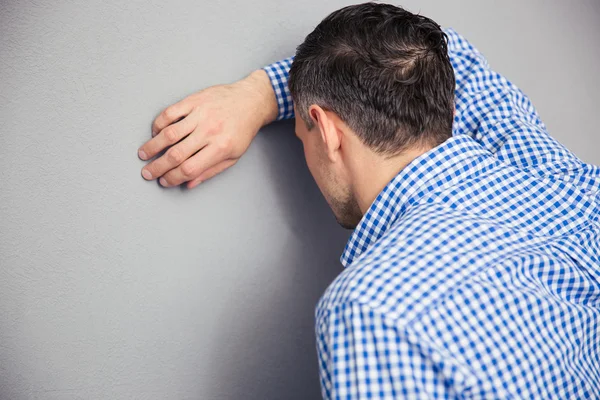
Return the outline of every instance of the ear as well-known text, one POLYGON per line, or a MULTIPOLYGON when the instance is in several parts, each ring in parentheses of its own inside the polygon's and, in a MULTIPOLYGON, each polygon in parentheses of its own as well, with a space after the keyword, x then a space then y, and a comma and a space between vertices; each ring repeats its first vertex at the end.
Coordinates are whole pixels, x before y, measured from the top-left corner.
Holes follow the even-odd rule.
POLYGON ((314 123, 319 127, 320 137, 325 147, 328 158, 332 161, 336 161, 339 156, 339 152, 341 144, 341 131, 337 128, 336 120, 330 111, 326 111, 319 106, 314 104, 309 107, 309 114, 314 123))

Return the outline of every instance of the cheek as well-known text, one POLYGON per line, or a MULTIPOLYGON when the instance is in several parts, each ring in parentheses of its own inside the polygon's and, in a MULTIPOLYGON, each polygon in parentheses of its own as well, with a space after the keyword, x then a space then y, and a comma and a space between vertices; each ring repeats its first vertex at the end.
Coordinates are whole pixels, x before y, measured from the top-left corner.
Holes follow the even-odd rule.
POLYGON ((303 146, 305 158, 309 170, 315 179, 316 179, 315 173, 316 173, 315 157, 314 150, 309 148, 307 144, 303 146))
POLYGON ((320 185, 319 164, 319 158, 316 149, 312 146, 313 144, 309 142, 305 142, 303 146, 306 163, 311 174, 317 183, 320 185))
POLYGON ((323 170, 324 166, 323 161, 318 153, 318 149, 314 148, 310 148, 308 144, 304 148, 305 157, 307 165, 312 176, 319 189, 326 199, 328 199, 330 195, 331 186, 331 182, 328 181, 326 171, 323 170))

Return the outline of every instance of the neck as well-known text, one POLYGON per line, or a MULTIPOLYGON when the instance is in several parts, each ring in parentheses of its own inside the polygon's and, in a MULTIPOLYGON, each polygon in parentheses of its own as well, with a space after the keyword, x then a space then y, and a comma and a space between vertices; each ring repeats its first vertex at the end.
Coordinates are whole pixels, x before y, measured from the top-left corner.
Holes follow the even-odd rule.
POLYGON ((353 169, 354 194, 362 214, 364 215, 378 195, 393 178, 413 160, 431 149, 429 148, 417 148, 408 150, 390 158, 386 158, 370 151, 365 151, 362 157, 357 158, 356 166, 353 169))

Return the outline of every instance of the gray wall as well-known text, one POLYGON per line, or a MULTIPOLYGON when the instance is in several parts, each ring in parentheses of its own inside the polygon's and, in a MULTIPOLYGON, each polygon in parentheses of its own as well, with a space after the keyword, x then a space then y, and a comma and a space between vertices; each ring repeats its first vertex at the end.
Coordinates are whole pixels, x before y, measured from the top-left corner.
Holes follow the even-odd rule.
MULTIPOLYGON (((198 1, 90 1, 81 3, 4 0, 0 1, 0 180, 0 399, 311 399, 320 397, 313 327, 313 309, 320 295, 341 268, 338 260, 348 235, 335 222, 307 170, 290 122, 276 123, 264 129, 241 161, 227 172, 193 190, 162 188, 141 178, 137 148, 150 137, 150 123, 162 108, 204 87, 241 78, 251 70, 288 55, 323 16, 349 2, 260 0, 198 1)), ((463 33, 486 55, 491 64, 530 95, 552 134, 585 160, 599 164, 600 46, 600 2, 483 2, 473 0, 456 3, 407 1, 403 4, 463 33)))

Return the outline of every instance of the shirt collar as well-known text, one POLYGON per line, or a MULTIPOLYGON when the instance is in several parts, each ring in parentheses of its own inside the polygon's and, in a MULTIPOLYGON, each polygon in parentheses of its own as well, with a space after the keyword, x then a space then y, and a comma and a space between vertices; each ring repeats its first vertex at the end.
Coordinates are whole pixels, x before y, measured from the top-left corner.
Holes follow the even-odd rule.
POLYGON ((483 156, 493 157, 491 153, 484 148, 468 135, 462 134, 453 136, 438 146, 416 158, 398 173, 384 188, 378 195, 364 215, 349 239, 341 256, 340 260, 344 267, 348 266, 387 231, 387 229, 405 213, 408 207, 414 204, 425 195, 435 190, 452 184, 461 179, 469 169, 477 164, 476 160, 483 156))

